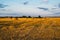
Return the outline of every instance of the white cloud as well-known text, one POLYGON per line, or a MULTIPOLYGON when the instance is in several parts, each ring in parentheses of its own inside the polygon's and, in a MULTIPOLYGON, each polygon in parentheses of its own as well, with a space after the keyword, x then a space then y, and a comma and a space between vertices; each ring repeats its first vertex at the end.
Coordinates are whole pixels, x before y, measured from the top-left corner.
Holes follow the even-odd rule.
MULTIPOLYGON (((9 6, 3 9, 0 9, 0 15, 2 13, 3 16, 9 14, 8 17, 11 13, 13 15, 14 14, 19 16, 20 15, 25 15, 38 16, 38 15, 45 16, 50 16, 50 13, 52 15, 57 12, 60 11, 60 9, 53 9, 55 10, 49 9, 49 11, 46 11, 38 9, 36 7, 25 5, 15 3, 11 3, 8 5, 9 6)), ((51 8, 50 6, 49 8, 51 8)))
POLYGON ((42 0, 46 2, 49 0, 42 0))
POLYGON ((14 5, 11 5, 8 7, 4 9, 0 9, 0 13, 7 14, 5 15, 9 14, 14 13, 21 15, 21 14, 28 15, 36 16, 41 15, 43 16, 44 15, 50 14, 50 12, 46 11, 40 10, 35 7, 28 6, 22 5, 12 4, 14 5), (3 10, 4 10, 4 11, 3 12, 3 10))

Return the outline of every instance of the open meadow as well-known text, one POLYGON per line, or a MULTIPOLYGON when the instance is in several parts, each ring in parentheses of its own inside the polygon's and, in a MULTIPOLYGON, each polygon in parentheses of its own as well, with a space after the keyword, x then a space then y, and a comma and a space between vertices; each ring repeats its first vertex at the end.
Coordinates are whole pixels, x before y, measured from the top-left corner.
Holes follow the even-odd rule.
POLYGON ((0 40, 60 40, 60 18, 17 18, 19 19, 13 18, 0 18, 0 40))

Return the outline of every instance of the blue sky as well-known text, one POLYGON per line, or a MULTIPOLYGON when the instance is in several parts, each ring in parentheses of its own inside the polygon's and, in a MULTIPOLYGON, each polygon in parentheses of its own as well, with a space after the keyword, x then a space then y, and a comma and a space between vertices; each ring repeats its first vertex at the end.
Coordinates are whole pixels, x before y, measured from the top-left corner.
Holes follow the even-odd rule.
POLYGON ((0 0, 0 16, 20 16, 25 15, 29 16, 27 15, 34 16, 39 16, 37 15, 46 16, 60 16, 60 9, 59 4, 60 6, 60 0, 0 0))

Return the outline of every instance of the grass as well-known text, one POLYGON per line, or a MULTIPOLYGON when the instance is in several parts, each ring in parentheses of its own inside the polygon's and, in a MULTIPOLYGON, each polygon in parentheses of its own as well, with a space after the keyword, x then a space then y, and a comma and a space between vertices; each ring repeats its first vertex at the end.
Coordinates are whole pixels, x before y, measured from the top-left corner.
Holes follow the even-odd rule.
POLYGON ((18 20, 17 20, 14 18, 10 19, 12 18, 0 18, 0 40, 60 40, 60 18, 18 18, 18 20))

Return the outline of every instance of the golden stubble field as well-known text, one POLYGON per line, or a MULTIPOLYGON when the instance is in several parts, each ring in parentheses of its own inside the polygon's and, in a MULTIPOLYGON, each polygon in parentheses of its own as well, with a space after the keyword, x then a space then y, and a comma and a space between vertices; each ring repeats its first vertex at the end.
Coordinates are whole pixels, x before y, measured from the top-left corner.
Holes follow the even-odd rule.
POLYGON ((15 19, 17 18, 0 18, 0 40, 60 40, 60 18, 18 18, 18 20, 15 19))

